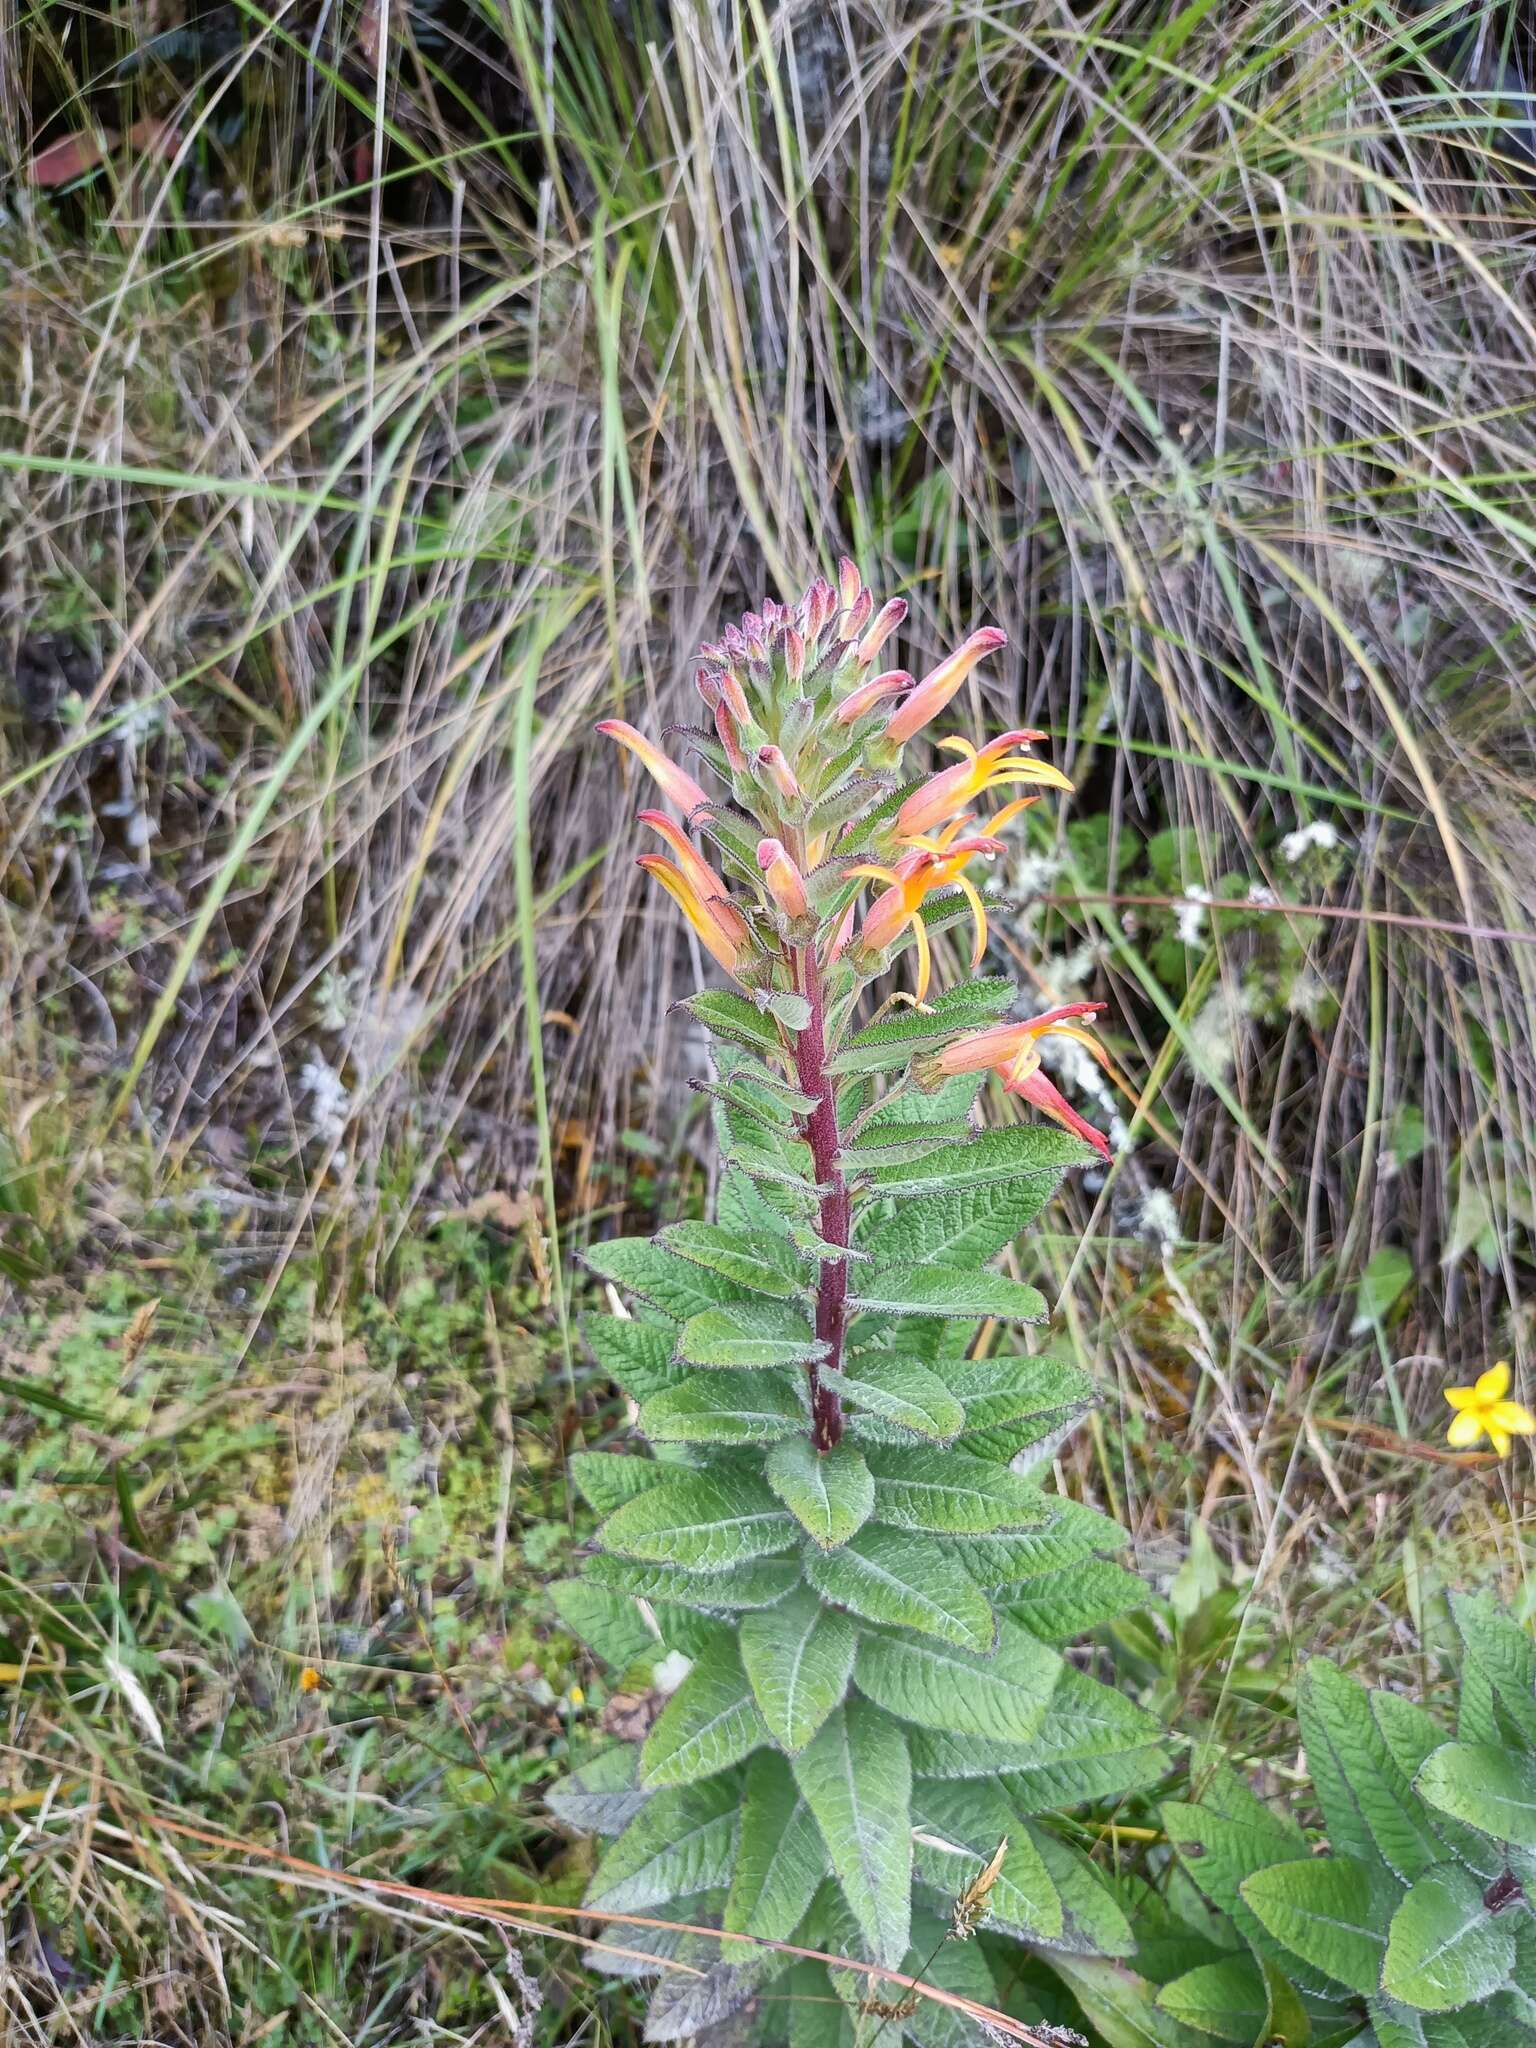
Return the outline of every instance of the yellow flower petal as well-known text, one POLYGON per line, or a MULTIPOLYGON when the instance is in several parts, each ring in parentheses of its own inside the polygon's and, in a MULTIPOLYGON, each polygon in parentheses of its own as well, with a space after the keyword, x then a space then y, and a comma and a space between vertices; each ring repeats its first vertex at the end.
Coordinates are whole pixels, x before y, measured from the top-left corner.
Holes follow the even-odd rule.
POLYGON ((918 962, 918 972, 916 995, 919 1005, 926 998, 930 984, 932 967, 931 949, 925 923, 919 914, 914 913, 908 922, 916 943, 918 962))
POLYGON ((1511 1401, 1500 1401, 1487 1410, 1487 1419, 1490 1429, 1495 1427, 1515 1435, 1525 1435, 1536 1433, 1536 1417, 1522 1404, 1511 1401))
POLYGON ((1454 1409, 1463 1410, 1478 1404, 1478 1397, 1475 1389, 1470 1386, 1444 1389, 1444 1398, 1454 1409))
POLYGON ((1475 1410, 1466 1410, 1455 1415, 1450 1422, 1447 1432, 1447 1440, 1453 1448, 1463 1449, 1471 1447, 1480 1440, 1484 1432, 1483 1418, 1475 1410))
POLYGON ((1490 1421, 1488 1428, 1488 1433, 1493 1450, 1501 1458, 1507 1455, 1511 1446, 1511 1438, 1507 1432, 1490 1421))
POLYGON ((1508 1362, 1500 1361, 1481 1375, 1476 1382, 1475 1389, 1478 1401, 1491 1402, 1501 1400, 1508 1391, 1511 1381, 1511 1370, 1508 1362))

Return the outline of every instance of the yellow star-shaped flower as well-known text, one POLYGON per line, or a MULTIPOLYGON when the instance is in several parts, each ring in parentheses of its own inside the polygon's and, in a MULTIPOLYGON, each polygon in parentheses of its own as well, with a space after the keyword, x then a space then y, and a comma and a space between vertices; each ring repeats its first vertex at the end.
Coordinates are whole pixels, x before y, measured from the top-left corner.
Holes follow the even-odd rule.
POLYGON ((1524 1405, 1506 1398, 1511 1381, 1511 1367, 1502 1360, 1481 1375, 1472 1386, 1445 1389, 1445 1399, 1455 1411, 1447 1431, 1449 1445, 1459 1449, 1472 1448, 1486 1433, 1497 1456, 1507 1455, 1513 1436, 1536 1433, 1536 1417, 1524 1405))

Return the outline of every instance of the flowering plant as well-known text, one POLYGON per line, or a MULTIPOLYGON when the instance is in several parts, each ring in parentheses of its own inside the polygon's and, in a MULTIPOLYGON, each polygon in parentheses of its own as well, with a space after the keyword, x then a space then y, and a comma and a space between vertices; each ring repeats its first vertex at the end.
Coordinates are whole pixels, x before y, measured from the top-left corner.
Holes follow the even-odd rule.
MULTIPOLYGON (((1154 1781, 1164 1762, 1155 1721, 1062 1659, 1060 1643, 1141 1599, 1140 1583, 1107 1558, 1125 1539, 1098 1513, 1042 1491, 1027 1477, 1087 1410, 1092 1385, 1067 1361, 988 1351, 975 1327, 1045 1320, 1043 1296, 990 1264, 1038 1214, 1066 1170, 1109 1152, 1043 1071, 1041 1049, 1056 1035, 1097 1051, 1087 1002, 1013 1022, 1011 984, 979 977, 935 995, 931 935, 958 920, 972 929, 972 974, 983 965, 988 911, 974 877, 1016 815, 1068 780, 1029 749, 1042 735, 1017 730, 914 781, 902 753, 1005 636, 985 627, 923 679, 878 665, 906 605, 876 602, 847 561, 835 587, 818 578, 795 606, 769 604, 703 650, 696 680, 711 724, 686 736, 718 794, 620 720, 598 728, 635 754, 678 814, 639 813, 667 850, 641 859, 735 986, 697 993, 684 1005, 716 1040, 713 1097, 722 1154, 716 1217, 595 1247, 588 1263, 635 1307, 587 1320, 595 1359, 629 1397, 652 1455, 580 1453, 572 1475, 602 1519, 599 1554, 555 1592, 562 1615, 613 1667, 682 1677, 642 1741, 601 1752, 555 1789, 550 1803, 567 1821, 612 1836, 588 1892, 593 1906, 673 1926, 623 1940, 631 1970, 696 1958, 694 1972, 663 1977, 646 2023, 649 2039, 687 2036, 752 2000, 794 1958, 699 1929, 858 1959, 996 2000, 984 1955, 964 1939, 978 1919, 1060 1957, 1127 1954, 1132 1936, 1110 1887, 1050 1816, 1154 1781), (988 1071, 1051 1122, 981 1131, 972 1106, 988 1071), (911 953, 913 989, 869 1006, 866 990, 911 953)), ((869 1979, 799 1964, 795 1996, 834 2015, 869 1998, 869 1979)))

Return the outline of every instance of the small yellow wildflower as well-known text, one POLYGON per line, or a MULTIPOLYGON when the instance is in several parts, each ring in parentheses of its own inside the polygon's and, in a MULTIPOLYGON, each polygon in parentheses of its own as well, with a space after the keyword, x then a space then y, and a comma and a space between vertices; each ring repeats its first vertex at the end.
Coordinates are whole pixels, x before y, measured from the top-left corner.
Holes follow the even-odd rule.
POLYGON ((1477 1444, 1486 1432, 1496 1456, 1507 1455, 1514 1435, 1536 1434, 1536 1417, 1524 1405, 1506 1398, 1512 1377, 1509 1363, 1500 1360, 1469 1387, 1445 1389, 1445 1399, 1455 1411, 1448 1428, 1448 1442, 1457 1449, 1467 1449, 1477 1444))
POLYGON ((572 1685, 569 1689, 567 1696, 568 1702, 572 1709, 577 1710, 581 1709, 585 1703, 585 1696, 583 1688, 578 1685, 572 1685))
POLYGON ((324 1688, 327 1683, 319 1670, 307 1664, 300 1672, 298 1683, 301 1692, 308 1693, 324 1688))

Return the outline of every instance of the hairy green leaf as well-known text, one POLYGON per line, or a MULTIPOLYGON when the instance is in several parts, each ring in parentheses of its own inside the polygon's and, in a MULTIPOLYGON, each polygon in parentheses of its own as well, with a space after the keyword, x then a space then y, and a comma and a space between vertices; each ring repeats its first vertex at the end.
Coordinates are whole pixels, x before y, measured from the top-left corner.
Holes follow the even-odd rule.
POLYGON ((812 1743, 792 1760, 794 1777, 816 1820, 840 1886, 875 1960, 895 1967, 905 1954, 909 1934, 912 1863, 909 1760, 900 1729, 865 1703, 854 1699, 831 1715, 812 1743))
POLYGON ((978 1028, 999 1018, 1011 1004, 1014 992, 1011 983, 1000 979, 979 980, 944 992, 925 1010, 913 1008, 895 1012, 854 1037, 828 1062, 832 1073, 859 1074, 903 1068, 914 1053, 943 1045, 962 1030, 978 1028))
POLYGON ((1378 1987, 1386 1943, 1385 1930, 1401 1890, 1380 1865, 1346 1857, 1328 1856, 1276 1863, 1242 1880, 1241 1896, 1266 1930, 1289 1951, 1350 1990, 1368 1994, 1378 1987))
POLYGON ((1003 1610, 1041 1641, 1057 1645, 1149 1602, 1151 1589, 1135 1574, 1108 1560, 1088 1559, 1052 1574, 1032 1578, 1000 1595, 1003 1610))
POLYGON ((673 1007, 685 1009, 714 1036, 759 1054, 784 1056, 781 1035, 773 1019, 749 1001, 733 992, 713 989, 695 993, 673 1007))
POLYGON ((1366 1688, 1324 1657, 1314 1657, 1304 1666, 1298 1685, 1298 1718, 1309 1770, 1323 1813, 1330 1845, 1338 1853, 1368 1860, 1379 1858, 1397 1876, 1407 1882, 1443 1859, 1443 1849, 1407 1779, 1395 1761, 1373 1716, 1366 1688))
POLYGON ((964 1410, 949 1392, 943 1379, 929 1367, 912 1360, 869 1351, 848 1361, 836 1385, 844 1401, 906 1432, 941 1441, 953 1437, 964 1423, 964 1410))
POLYGON ((1072 1956, 1110 1958, 1131 1956, 1137 1948, 1136 1937, 1127 1918, 1098 1868, 1083 1852, 1033 1824, 1024 1830, 1036 1849, 1061 1899, 1064 1917, 1063 1933, 1052 1947, 1072 1956))
POLYGON ((646 1654, 659 1655, 662 1647, 632 1599, 582 1578, 556 1581, 547 1588, 550 1601, 565 1627, 587 1645, 602 1664, 621 1671, 646 1654))
POLYGON ((1191 1969, 1164 1986, 1157 1996, 1158 2006, 1182 2024, 1240 2048, 1252 2048, 1252 2043, 1263 2038, 1270 2002, 1265 1976, 1257 1961, 1246 1955, 1234 1955, 1191 1969))
POLYGON ((662 1232, 657 1242, 687 1260, 753 1293, 785 1299, 806 1296, 814 1283, 807 1267, 787 1238, 767 1232, 737 1232, 702 1222, 689 1221, 676 1224, 662 1232))
POLYGON ((646 1789, 684 1784, 714 1775, 739 1761, 766 1741, 770 1734, 758 1709, 735 1642, 726 1636, 702 1654, 667 1703, 644 1744, 640 1765, 640 1781, 646 1789))
POLYGON ((832 1868, 818 1826, 786 1760, 772 1750, 759 1751, 748 1764, 738 1852, 722 1923, 728 1931, 755 1935, 766 1940, 788 1940, 799 1925, 817 1889, 832 1868))
POLYGON ((960 1537, 953 1552, 982 1587, 1004 1588, 1043 1578, 1088 1562, 1108 1549, 1123 1550, 1126 1532, 1091 1509, 1078 1512, 1080 1505, 1036 1490, 1037 1522, 1043 1526, 1016 1531, 960 1537))
POLYGON ((649 1795, 636 1784, 637 1754, 632 1744, 617 1742, 589 1757, 576 1769, 548 1786, 543 1797, 550 1810, 566 1825, 588 1834, 613 1835, 620 1833, 644 1806, 649 1795))
POLYGON ((985 1658, 951 1645, 881 1633, 867 1633, 861 1641, 855 1665, 855 1683, 865 1696, 901 1719, 926 1727, 1012 1742, 1027 1742, 1038 1732, 1062 1666, 1059 1657, 1012 1624, 1001 1623, 995 1653, 985 1658))
POLYGON ((640 1410, 639 1427, 652 1441, 738 1444, 776 1441, 807 1427, 807 1410, 796 1386, 777 1374, 755 1371, 704 1371, 653 1397, 640 1410))
POLYGON ((812 1590, 803 1588, 775 1607, 745 1615, 739 1629, 740 1654, 764 1721, 779 1746, 790 1754, 804 1748, 846 1694, 858 1640, 847 1616, 823 1604, 812 1590))
POLYGON ((1061 1899, 1031 1838, 1020 1826, 1006 1798, 994 1786, 979 1780, 932 1782, 916 1787, 914 1794, 914 1866, 920 1878, 954 1898, 961 1894, 1005 1839, 1009 1846, 988 1900, 993 1920, 1024 1937, 1049 1941, 1061 1935, 1065 1923, 1061 1899))
POLYGON ((1099 1156, 1088 1144, 1051 1125, 1020 1125, 985 1131, 960 1153, 944 1146, 909 1164, 887 1168, 874 1175, 873 1194, 883 1197, 938 1195, 1018 1180, 1022 1176, 1049 1175, 1057 1179, 1067 1168, 1096 1160, 1099 1156))
POLYGON ((867 1620, 914 1630, 984 1654, 992 1651, 996 1624, 987 1600, 943 1546, 922 1535, 908 1534, 893 1528, 871 1524, 858 1531, 845 1546, 825 1556, 814 1552, 806 1558, 806 1575, 821 1594, 867 1620))
POLYGON ((1489 1594, 1453 1594, 1452 1612, 1465 1647, 1457 1733, 1464 1742, 1498 1742, 1506 1737, 1500 1714, 1512 1725, 1526 1751, 1536 1752, 1536 1643, 1489 1594))
POLYGON ((669 1789, 653 1796, 602 1858, 588 1892, 588 1902, 612 1912, 643 1913, 649 1909, 727 1884, 731 1875, 737 1839, 742 1791, 740 1776, 719 1776, 694 1785, 669 1789))
POLYGON ((1027 1358, 1005 1356, 982 1360, 965 1360, 945 1372, 950 1391, 964 1410, 963 1447, 980 1455, 1009 1459, 1021 1450, 1075 1424, 1094 1402, 1094 1387, 1089 1377, 1067 1361, 1048 1356, 1027 1358))
POLYGON ((871 1449, 867 1452, 868 1468, 874 1479, 874 1511, 877 1519, 904 1528, 943 1532, 986 1532, 1039 1520, 1039 1491, 1003 1467, 973 1458, 958 1450, 871 1449))
POLYGON ((1026 1322, 1044 1321, 1048 1311, 1043 1296, 1035 1289, 997 1273, 935 1266, 891 1267, 870 1270, 860 1266, 852 1274, 848 1300, 851 1309, 879 1313, 971 1318, 988 1316, 1026 1322))
POLYGON ((640 1404, 685 1377, 685 1370, 672 1362, 676 1334, 674 1326, 592 1311, 582 1318, 581 1331, 597 1366, 627 1397, 640 1404))
POLYGON ((668 1250, 652 1239, 641 1237, 618 1238, 588 1248, 583 1260, 595 1274, 652 1304, 679 1322, 720 1304, 741 1299, 745 1291, 724 1276, 668 1250))
POLYGON ((977 1134, 967 1120, 945 1124, 923 1123, 906 1124, 894 1121, 868 1126, 844 1144, 841 1153, 842 1169, 850 1179, 926 1156, 942 1141, 951 1151, 972 1142, 977 1134))
POLYGON ((1416 1788, 1428 1805, 1482 1832, 1526 1850, 1536 1850, 1536 1760, 1487 1744, 1447 1743, 1430 1755, 1417 1776, 1416 1788))
POLYGON ((717 1570, 790 1549, 796 1538, 795 1524, 763 1482, 745 1475, 718 1477, 692 1473, 673 1479, 625 1504, 602 1526, 601 1541, 617 1554, 654 1562, 671 1562, 702 1570, 717 1570))
POLYGON ((675 1475, 675 1468, 638 1454, 591 1452, 570 1453, 567 1470, 572 1481, 588 1504, 600 1515, 607 1515, 626 1503, 660 1486, 675 1475))
POLYGON ((650 1602, 675 1603, 703 1610, 733 1611, 768 1607, 783 1598, 802 1578, 798 1558, 765 1557, 716 1571, 691 1571, 678 1565, 642 1562, 601 1553, 588 1558, 582 1569, 585 1580, 650 1602))
POLYGON ((1160 1722, 1121 1693, 1064 1664, 1038 1734, 1028 1743, 999 1743, 949 1731, 915 1730, 909 1742, 915 1774, 924 1778, 997 1777, 1020 1813, 1042 1812, 1110 1794, 1124 1785, 1146 1783, 1149 1765, 1153 1776, 1167 1763, 1160 1722))
POLYGON ((761 1369, 800 1366, 826 1355, 827 1345, 816 1339, 806 1315, 787 1305, 744 1302, 695 1314, 684 1324, 677 1345, 678 1359, 691 1366, 725 1369, 761 1369))
POLYGON ((1067 1163, 1043 1166, 1036 1171, 903 1201, 886 1217, 873 1221, 861 1231, 860 1242, 880 1264, 933 1263, 965 1268, 983 1266, 1032 1223, 1057 1186, 1067 1163))
POLYGON ((716 1219, 721 1226, 734 1230, 769 1232, 787 1236, 791 1227, 791 1212, 800 1213, 799 1197, 774 1195, 739 1168, 726 1163, 721 1173, 716 1194, 716 1219))
POLYGON ((1390 1925, 1381 1982, 1386 1993, 1422 2011, 1439 2012, 1475 2004, 1505 1984, 1515 1963, 1515 1935, 1512 1914, 1495 1915, 1484 1905, 1482 1884, 1461 1866, 1446 1863, 1419 1874, 1397 1908, 1390 1925))
POLYGON ((874 1482, 860 1452, 846 1440, 824 1454, 816 1451, 807 1437, 799 1436, 776 1445, 768 1455, 764 1472, 770 1487, 814 1541, 828 1551, 845 1542, 868 1518, 874 1502, 874 1482))

